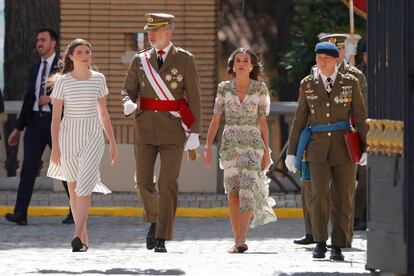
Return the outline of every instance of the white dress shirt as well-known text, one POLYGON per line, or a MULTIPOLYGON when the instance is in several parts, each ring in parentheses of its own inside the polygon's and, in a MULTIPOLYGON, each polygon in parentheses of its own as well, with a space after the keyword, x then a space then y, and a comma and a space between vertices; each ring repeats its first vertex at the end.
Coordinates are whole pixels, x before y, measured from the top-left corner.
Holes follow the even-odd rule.
MULTIPOLYGON (((35 86, 35 90, 36 100, 33 107, 33 111, 39 111, 39 96, 41 80, 41 76, 44 64, 43 63, 44 59, 41 59, 41 61, 36 80, 35 86)), ((55 53, 45 60, 47 61, 46 76, 48 76, 49 75, 52 65, 54 59, 56 55, 56 53, 55 53)), ((42 111, 49 112, 51 111, 49 105, 45 104, 47 105, 43 105, 42 110, 42 111)))
MULTIPOLYGON (((334 83, 338 72, 337 67, 335 67, 335 69, 333 73, 329 76, 324 75, 319 69, 319 73, 322 79, 325 88, 328 92, 327 85, 328 87, 328 83, 327 78, 330 77, 331 79, 332 87, 334 83)), ((330 90, 329 92, 331 92, 330 90)))
POLYGON ((164 50, 164 54, 162 55, 161 56, 162 59, 165 64, 165 61, 170 49, 171 49, 172 45, 173 45, 171 41, 167 47, 163 49, 159 49, 155 48, 155 49, 157 53, 157 59, 159 55, 158 56, 158 51, 162 50, 163 52, 164 50))

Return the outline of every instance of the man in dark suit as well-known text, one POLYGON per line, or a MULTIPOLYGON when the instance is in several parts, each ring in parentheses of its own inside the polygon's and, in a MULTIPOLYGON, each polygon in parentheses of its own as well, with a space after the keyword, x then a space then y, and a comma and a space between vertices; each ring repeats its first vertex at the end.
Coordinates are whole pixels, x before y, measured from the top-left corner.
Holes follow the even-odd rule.
MULTIPOLYGON (((21 225, 27 225, 27 213, 40 163, 44 150, 47 144, 51 149, 51 131, 52 107, 50 97, 50 90, 48 90, 44 81, 47 77, 57 71, 59 58, 55 51, 58 38, 56 31, 44 28, 38 31, 36 38, 36 49, 41 59, 30 67, 28 77, 28 85, 26 94, 23 102, 22 109, 15 128, 8 137, 8 142, 11 147, 17 145, 20 136, 20 132, 26 128, 24 139, 24 155, 14 213, 6 213, 5 218, 9 221, 21 225)), ((73 223, 73 219, 71 211, 69 209, 69 215, 62 223, 73 223)), ((67 194, 69 197, 67 183, 63 182, 67 194)))

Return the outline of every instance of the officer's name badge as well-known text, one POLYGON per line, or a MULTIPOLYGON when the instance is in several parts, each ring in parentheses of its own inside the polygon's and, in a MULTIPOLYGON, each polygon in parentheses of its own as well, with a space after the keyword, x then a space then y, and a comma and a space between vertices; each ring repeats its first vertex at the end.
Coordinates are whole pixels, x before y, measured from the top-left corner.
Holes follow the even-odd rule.
POLYGON ((308 100, 309 99, 310 100, 314 100, 318 98, 318 96, 316 95, 309 95, 311 96, 306 96, 308 100))

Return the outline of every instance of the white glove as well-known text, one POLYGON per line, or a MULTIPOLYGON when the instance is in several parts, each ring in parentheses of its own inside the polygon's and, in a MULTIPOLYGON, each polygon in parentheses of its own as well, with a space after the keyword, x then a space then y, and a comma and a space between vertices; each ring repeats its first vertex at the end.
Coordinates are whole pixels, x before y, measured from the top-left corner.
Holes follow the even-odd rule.
POLYGON ((345 58, 348 62, 351 58, 351 57, 356 55, 357 54, 357 50, 356 46, 350 43, 348 44, 347 45, 345 49, 345 58))
POLYGON ((186 142, 184 150, 186 151, 191 150, 193 150, 199 147, 200 145, 199 138, 199 134, 197 133, 191 133, 186 142))
POLYGON ((359 165, 362 166, 366 166, 367 164, 367 160, 368 162, 367 157, 367 152, 365 152, 361 155, 359 165))
POLYGON ((289 171, 294 172, 292 173, 296 173, 297 169, 295 165, 296 163, 296 156, 294 155, 287 155, 286 159, 285 160, 285 164, 289 171))
POLYGON ((127 116, 134 112, 137 107, 137 104, 134 103, 130 100, 127 101, 123 104, 124 108, 124 114, 127 116))

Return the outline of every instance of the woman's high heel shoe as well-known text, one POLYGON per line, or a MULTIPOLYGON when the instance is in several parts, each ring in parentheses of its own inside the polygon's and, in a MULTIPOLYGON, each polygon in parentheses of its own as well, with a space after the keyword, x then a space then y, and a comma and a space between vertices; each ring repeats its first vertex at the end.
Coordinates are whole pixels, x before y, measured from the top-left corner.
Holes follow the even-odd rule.
POLYGON ((72 241, 71 244, 72 248, 72 252, 81 252, 81 249, 82 251, 84 245, 80 239, 79 237, 75 237, 72 241))

